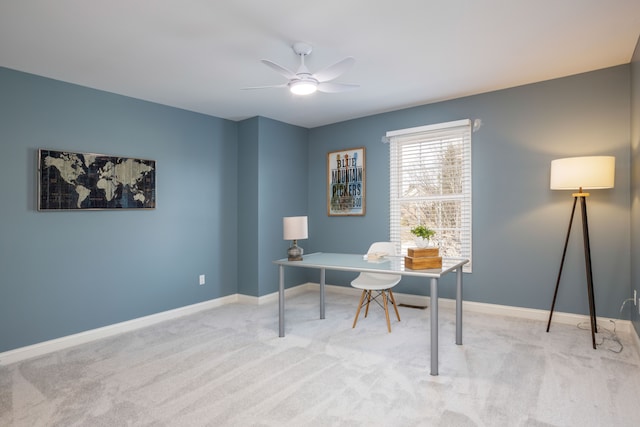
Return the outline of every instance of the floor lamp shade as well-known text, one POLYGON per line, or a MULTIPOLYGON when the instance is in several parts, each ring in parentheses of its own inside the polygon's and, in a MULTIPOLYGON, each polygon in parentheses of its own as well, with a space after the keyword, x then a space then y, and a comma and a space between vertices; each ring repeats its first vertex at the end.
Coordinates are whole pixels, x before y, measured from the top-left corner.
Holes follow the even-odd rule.
POLYGON ((611 156, 588 156, 586 157, 575 157, 553 160, 551 164, 550 189, 555 190, 599 189, 613 188, 615 175, 615 157, 611 156))
POLYGON ((302 260, 303 249, 297 245, 297 239, 308 239, 308 220, 307 216, 296 216, 294 217, 283 217, 283 236, 284 240, 292 240, 292 246, 289 247, 288 252, 288 261, 298 261, 302 260))

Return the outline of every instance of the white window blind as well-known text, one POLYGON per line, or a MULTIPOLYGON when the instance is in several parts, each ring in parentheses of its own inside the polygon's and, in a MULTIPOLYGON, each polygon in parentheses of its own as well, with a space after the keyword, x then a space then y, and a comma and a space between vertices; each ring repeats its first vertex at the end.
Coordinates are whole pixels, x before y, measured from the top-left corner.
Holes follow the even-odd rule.
MULTIPOLYGON (((390 143, 390 240, 400 244, 404 254, 408 247, 414 246, 414 237, 409 230, 420 223, 436 231, 435 239, 440 248, 441 257, 461 257, 471 259, 472 238, 471 155, 471 123, 469 119, 387 132, 386 136, 390 143)), ((466 272, 471 272, 471 261, 462 268, 466 272)))

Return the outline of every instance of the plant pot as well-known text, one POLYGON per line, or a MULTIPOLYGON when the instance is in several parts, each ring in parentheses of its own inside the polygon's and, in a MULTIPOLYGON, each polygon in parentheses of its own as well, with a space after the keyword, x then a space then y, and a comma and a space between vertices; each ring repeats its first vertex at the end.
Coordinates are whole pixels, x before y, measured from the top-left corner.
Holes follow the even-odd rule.
POLYGON ((431 241, 422 237, 416 237, 415 236, 414 241, 417 247, 422 248, 426 248, 431 246, 431 241))

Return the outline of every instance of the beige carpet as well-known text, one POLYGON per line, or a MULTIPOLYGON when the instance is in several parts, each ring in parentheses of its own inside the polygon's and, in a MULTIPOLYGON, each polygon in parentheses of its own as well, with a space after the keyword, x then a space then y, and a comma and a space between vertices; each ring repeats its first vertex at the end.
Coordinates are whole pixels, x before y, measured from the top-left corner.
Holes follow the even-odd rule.
POLYGON ((0 425, 7 426, 636 426, 640 425, 640 360, 627 335, 620 336, 625 349, 618 353, 619 345, 599 334, 600 349, 591 349, 589 331, 572 326, 555 324, 547 334, 543 322, 465 313, 464 346, 454 345, 454 311, 440 308, 440 377, 429 376, 429 311, 401 307, 402 322, 392 321, 393 333, 387 333, 382 310, 376 307, 366 319, 361 318, 355 330, 351 328, 358 297, 327 293, 326 320, 318 320, 318 294, 308 293, 287 299, 286 338, 277 338, 277 304, 253 306, 239 304, 229 305, 129 333, 0 368, 0 425))

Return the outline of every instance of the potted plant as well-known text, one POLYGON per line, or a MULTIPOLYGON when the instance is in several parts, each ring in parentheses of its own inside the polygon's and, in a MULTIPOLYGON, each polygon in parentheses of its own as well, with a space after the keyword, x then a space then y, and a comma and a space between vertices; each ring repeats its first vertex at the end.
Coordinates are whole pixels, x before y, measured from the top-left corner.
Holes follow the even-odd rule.
POLYGON ((429 247, 431 238, 435 235, 435 231, 423 225, 418 225, 414 227, 409 231, 415 236, 415 242, 418 247, 429 247))

